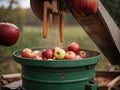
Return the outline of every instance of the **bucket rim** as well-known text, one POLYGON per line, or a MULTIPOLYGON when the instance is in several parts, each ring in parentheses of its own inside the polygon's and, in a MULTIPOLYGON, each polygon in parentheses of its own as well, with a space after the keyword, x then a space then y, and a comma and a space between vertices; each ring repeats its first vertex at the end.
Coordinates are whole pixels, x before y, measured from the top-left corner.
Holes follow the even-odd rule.
MULTIPOLYGON (((20 49, 13 52, 13 60, 18 63, 22 65, 27 65, 37 67, 75 67, 82 66, 86 66, 94 64, 97 64, 102 58, 100 52, 95 51, 91 50, 83 49, 81 49, 95 54, 96 55, 88 58, 84 58, 81 60, 38 60, 27 58, 20 57, 20 54, 23 49, 20 49)), ((29 49, 36 50, 41 50, 46 48, 31 48, 29 49)))

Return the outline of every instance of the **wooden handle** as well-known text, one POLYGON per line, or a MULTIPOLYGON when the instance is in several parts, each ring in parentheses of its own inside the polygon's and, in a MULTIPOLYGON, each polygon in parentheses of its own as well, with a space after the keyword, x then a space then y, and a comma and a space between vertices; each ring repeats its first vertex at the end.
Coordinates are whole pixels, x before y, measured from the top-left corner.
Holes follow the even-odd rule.
POLYGON ((58 23, 58 14, 53 14, 52 17, 52 21, 53 25, 56 25, 57 27, 58 23))
POLYGON ((46 28, 47 26, 46 31, 46 37, 48 37, 49 29, 50 16, 50 12, 48 10, 47 15, 46 28))
POLYGON ((64 41, 64 30, 63 32, 64 28, 64 11, 63 10, 58 12, 57 4, 57 0, 52 0, 52 5, 48 2, 50 1, 44 1, 44 5, 43 20, 43 37, 46 38, 48 37, 48 31, 50 30, 48 30, 50 18, 50 14, 52 10, 53 18, 52 20, 54 25, 57 25, 58 23, 58 14, 59 16, 59 28, 60 42, 63 43, 64 41))
POLYGON ((57 2, 58 4, 57 0, 52 0, 52 13, 53 13, 52 17, 52 21, 53 25, 58 25, 58 6, 57 2))
POLYGON ((48 30, 50 18, 50 14, 49 10, 51 10, 51 6, 49 2, 47 1, 44 2, 44 7, 43 20, 43 37, 46 38, 48 37, 48 31, 50 30, 48 30))
POLYGON ((47 38, 47 32, 48 28, 46 24, 47 22, 47 4, 48 4, 46 0, 44 3, 43 18, 43 37, 46 38, 47 38))
POLYGON ((52 13, 58 13, 57 0, 52 0, 52 13))
POLYGON ((65 12, 61 11, 59 13, 60 18, 59 16, 59 29, 60 41, 62 44, 64 41, 64 30, 63 32, 64 28, 64 13, 65 12))

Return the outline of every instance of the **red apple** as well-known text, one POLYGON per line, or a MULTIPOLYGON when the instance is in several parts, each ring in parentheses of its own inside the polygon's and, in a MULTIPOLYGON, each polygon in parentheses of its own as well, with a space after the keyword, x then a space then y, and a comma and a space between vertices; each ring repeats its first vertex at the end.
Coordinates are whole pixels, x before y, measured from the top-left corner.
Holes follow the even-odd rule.
POLYGON ((34 54, 40 57, 42 57, 42 51, 36 50, 32 52, 34 53, 34 54))
POLYGON ((54 49, 54 58, 56 59, 63 60, 64 58, 66 53, 64 49, 57 47, 54 49))
POLYGON ((35 56, 33 52, 32 54, 32 50, 28 48, 26 48, 22 50, 21 55, 22 57, 27 58, 33 58, 35 56))
POLYGON ((42 60, 42 57, 38 56, 39 55, 34 55, 34 56, 30 58, 37 60, 42 60))
POLYGON ((54 55, 53 50, 51 49, 46 49, 44 50, 43 50, 42 54, 42 58, 45 59, 53 59, 54 55))
POLYGON ((60 48, 58 47, 54 47, 52 48, 53 52, 55 52, 55 48, 60 48))
POLYGON ((80 16, 88 16, 92 14, 95 14, 98 8, 99 0, 72 0, 72 6, 75 10, 80 16))
POLYGON ((21 51, 21 56, 25 58, 29 58, 33 59, 42 60, 42 52, 37 50, 34 51, 29 48, 24 48, 26 49, 23 49, 22 53, 21 51))
POLYGON ((14 45, 17 41, 19 37, 20 32, 17 26, 14 25, 14 24, 2 22, 1 24, 0 22, 0 45, 6 46, 10 46, 14 45))
POLYGON ((80 45, 75 42, 73 42, 67 46, 67 50, 70 51, 72 51, 76 53, 79 52, 80 48, 80 45))
POLYGON ((75 60, 76 58, 76 54, 72 51, 68 51, 65 56, 65 59, 68 60, 75 60))
POLYGON ((80 49, 79 54, 80 56, 84 58, 87 57, 87 53, 85 51, 81 50, 80 49))
POLYGON ((80 60, 84 58, 79 55, 76 55, 76 60, 80 60))
POLYGON ((31 58, 36 59, 42 60, 42 52, 38 50, 34 50, 36 51, 31 52, 35 55, 31 58))

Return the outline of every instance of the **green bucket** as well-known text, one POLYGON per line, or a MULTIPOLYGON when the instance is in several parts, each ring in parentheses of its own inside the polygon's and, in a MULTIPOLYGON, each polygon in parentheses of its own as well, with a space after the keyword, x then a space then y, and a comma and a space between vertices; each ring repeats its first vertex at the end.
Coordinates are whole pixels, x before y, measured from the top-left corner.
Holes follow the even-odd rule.
MULTIPOLYGON (((34 60, 26 58, 22 58, 19 56, 22 50, 18 50, 13 53, 13 57, 16 62, 21 64, 22 68, 21 77, 22 75, 22 86, 23 90, 59 90, 97 90, 97 83, 98 82, 94 81, 95 73, 95 67, 97 63, 101 60, 101 54, 95 51, 88 50, 84 50, 91 55, 89 56, 91 57, 85 58, 82 60, 34 60)), ((34 48, 34 50, 42 50, 44 49, 38 48, 34 48)))

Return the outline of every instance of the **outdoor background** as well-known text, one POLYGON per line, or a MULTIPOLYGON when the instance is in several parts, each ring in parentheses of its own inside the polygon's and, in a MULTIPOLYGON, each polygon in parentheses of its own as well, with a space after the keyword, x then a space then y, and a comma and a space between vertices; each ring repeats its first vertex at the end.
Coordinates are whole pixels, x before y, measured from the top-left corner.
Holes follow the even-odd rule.
MULTIPOLYGON (((48 37, 48 39, 43 39, 42 35, 42 31, 43 27, 42 26, 42 22, 35 16, 30 7, 29 0, 0 0, 0 22, 5 21, 9 22, 14 24, 20 28, 20 37, 17 43, 14 45, 10 47, 8 47, 0 46, 0 74, 12 73, 16 73, 21 71, 21 66, 15 62, 14 62, 12 58, 12 54, 15 50, 22 49, 27 47, 31 48, 32 47, 43 47, 41 48, 49 47, 60 46, 64 47, 68 45, 70 43, 74 41, 80 44, 81 48, 99 51, 99 50, 93 42, 80 26, 75 20, 71 14, 65 14, 65 29, 64 27, 65 40, 63 44, 62 44, 59 42, 58 27, 54 27, 52 24, 49 28, 50 28, 50 33, 48 37), (54 38, 55 37, 57 38, 54 38)), ((119 28, 120 26, 120 13, 119 8, 120 10, 120 0, 101 0, 104 5, 107 9, 110 14, 115 21, 118 26, 119 28)), ((102 55, 103 58, 102 61, 100 61, 96 67, 96 69, 100 69, 109 70, 112 68, 111 65, 107 59, 102 55)), ((119 67, 115 66, 113 66, 117 69, 119 69, 119 67)))

